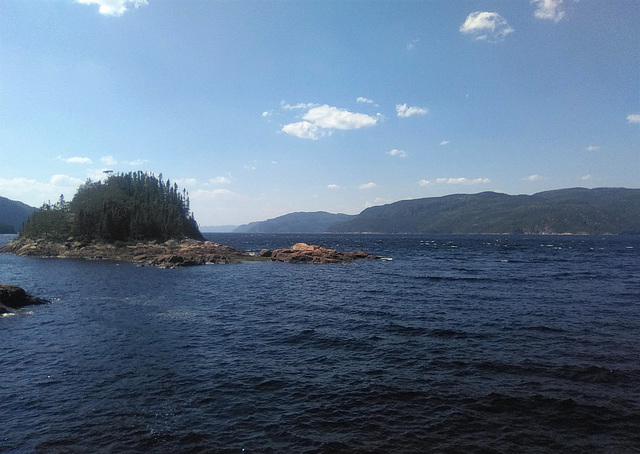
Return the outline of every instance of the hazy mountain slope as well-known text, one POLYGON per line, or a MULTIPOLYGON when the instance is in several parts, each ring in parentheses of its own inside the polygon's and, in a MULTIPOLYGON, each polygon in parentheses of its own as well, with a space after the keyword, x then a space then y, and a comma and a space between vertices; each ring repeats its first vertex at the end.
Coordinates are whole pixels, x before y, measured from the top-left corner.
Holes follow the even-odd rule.
POLYGON ((475 194, 459 194, 440 197, 400 201, 387 205, 368 208, 351 220, 330 227, 327 231, 336 232, 424 233, 581 233, 594 234, 640 232, 640 189, 608 188, 589 189, 573 188, 538 193, 530 196, 524 195, 514 196, 491 192, 475 194))
POLYGON ((256 222, 239 226, 233 232, 240 233, 319 233, 323 232, 332 225, 346 221, 354 217, 353 215, 339 214, 334 214, 321 211, 317 212, 297 212, 288 214, 264 221, 256 222))
POLYGON ((23 224, 37 208, 32 207, 21 202, 8 199, 4 197, 0 197, 0 222, 12 226, 17 233, 21 228, 23 224))

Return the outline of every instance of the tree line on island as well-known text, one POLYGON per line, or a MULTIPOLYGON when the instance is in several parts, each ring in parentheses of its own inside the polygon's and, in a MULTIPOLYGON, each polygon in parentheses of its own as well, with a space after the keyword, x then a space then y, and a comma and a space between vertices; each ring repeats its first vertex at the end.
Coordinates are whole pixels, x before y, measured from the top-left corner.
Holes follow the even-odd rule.
POLYGON ((70 238, 78 240, 111 242, 124 241, 155 241, 162 242, 172 239, 190 238, 202 241, 203 237, 190 210, 190 202, 186 190, 179 191, 177 184, 172 185, 169 179, 163 182, 162 173, 157 177, 152 174, 140 171, 110 175, 104 182, 87 180, 79 189, 70 202, 65 201, 63 196, 54 204, 46 203, 28 219, 21 232, 21 236, 28 238, 41 238, 53 241, 65 241, 70 238))

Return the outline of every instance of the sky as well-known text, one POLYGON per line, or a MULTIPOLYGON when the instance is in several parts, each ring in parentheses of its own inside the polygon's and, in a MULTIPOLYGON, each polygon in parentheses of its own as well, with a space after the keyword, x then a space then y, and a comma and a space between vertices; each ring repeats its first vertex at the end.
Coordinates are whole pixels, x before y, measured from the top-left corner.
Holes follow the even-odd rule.
POLYGON ((356 214, 368 207, 406 199, 488 191, 523 194, 570 187, 640 187, 640 1, 636 0, 343 0, 265 1, 185 0, 0 0, 0 196, 38 206, 63 194, 68 201, 87 179, 105 178, 104 170, 153 172, 187 190, 199 225, 237 225, 299 211, 324 211, 356 214))

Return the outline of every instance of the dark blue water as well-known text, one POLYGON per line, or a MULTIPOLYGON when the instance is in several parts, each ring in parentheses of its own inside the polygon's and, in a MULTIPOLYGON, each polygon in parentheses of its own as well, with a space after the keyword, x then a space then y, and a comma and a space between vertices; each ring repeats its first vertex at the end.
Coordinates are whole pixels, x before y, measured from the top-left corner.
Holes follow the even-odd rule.
POLYGON ((0 256, 0 282, 13 283, 54 302, 0 318, 0 451, 24 453, 151 452, 155 453, 468 452, 640 452, 640 237, 414 236, 355 236, 211 234, 213 240, 248 250, 282 247, 301 241, 347 250, 361 249, 394 259, 390 261, 361 261, 346 265, 248 263, 165 270, 119 263, 0 256))

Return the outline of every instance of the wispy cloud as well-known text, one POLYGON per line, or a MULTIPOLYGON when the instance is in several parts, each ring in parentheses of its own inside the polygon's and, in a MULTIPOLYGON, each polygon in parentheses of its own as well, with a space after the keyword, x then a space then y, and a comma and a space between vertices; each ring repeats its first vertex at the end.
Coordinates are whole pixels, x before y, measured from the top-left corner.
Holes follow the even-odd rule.
POLYGON ((143 164, 148 162, 148 160, 146 159, 134 159, 136 160, 129 161, 125 161, 125 165, 126 164, 130 166, 139 166, 143 164))
POLYGON ((627 116, 627 119, 628 123, 635 124, 640 124, 640 114, 631 114, 627 116))
POLYGON ((76 164, 93 164, 93 162, 90 158, 86 157, 75 157, 65 158, 61 156, 57 156, 57 159, 63 161, 67 163, 76 164))
POLYGON ((545 179, 545 177, 537 174, 534 174, 524 178, 525 181, 535 182, 536 181, 540 181, 545 179))
POLYGON ((565 13, 563 9, 563 0, 531 0, 531 3, 537 5, 537 7, 534 13, 534 17, 545 20, 551 20, 557 23, 564 17, 565 13))
POLYGON ((410 51, 414 50, 418 42, 420 41, 419 38, 417 38, 412 40, 408 43, 407 43, 406 48, 409 52, 410 51))
POLYGON ((377 184, 373 182, 368 182, 370 183, 366 183, 359 186, 358 189, 366 190, 376 188, 377 186, 377 184))
POLYGON ((471 179, 463 177, 457 177, 455 178, 437 178, 434 180, 429 180, 423 179, 418 181, 418 185, 421 187, 431 186, 437 184, 468 185, 488 184, 492 181, 488 178, 473 178, 471 179))
POLYGON ((600 146, 595 145, 591 145, 586 147, 586 151, 592 152, 597 151, 600 149, 600 146))
POLYGON ((469 185, 487 184, 492 181, 488 178, 476 178, 470 179, 463 177, 458 177, 456 178, 438 178, 434 181, 439 184, 469 185))
POLYGON ((585 175, 581 177, 581 180, 586 181, 592 179, 592 176, 588 174, 589 175, 585 175))
POLYGON ((148 5, 148 0, 76 0, 76 3, 88 5, 98 5, 100 14, 108 16, 121 16, 128 10, 128 6, 132 6, 135 8, 142 6, 148 5))
POLYGON ((460 26, 459 31, 464 34, 468 34, 472 36, 477 40, 485 40, 491 42, 501 41, 508 35, 515 31, 500 14, 493 12, 478 12, 480 11, 469 14, 464 23, 460 26))
POLYGON ((449 144, 449 140, 442 140, 439 145, 441 146, 445 146, 445 145, 449 144))
POLYGON ((285 102, 286 101, 281 101, 280 104, 281 109, 286 110, 305 110, 310 109, 317 106, 317 104, 311 103, 300 103, 293 105, 291 105, 285 102))
POLYGON ((215 185, 225 184, 229 184, 231 183, 231 179, 227 177, 223 176, 219 176, 214 178, 209 179, 209 183, 215 185))
POLYGON ((365 208, 370 208, 368 207, 383 205, 392 202, 388 199, 378 197, 372 201, 369 201, 364 204, 365 208))
POLYGON ((176 179, 172 181, 180 186, 185 187, 195 187, 197 184, 197 179, 195 178, 179 178, 181 179, 176 179))
POLYGON ((415 106, 413 107, 408 107, 406 103, 404 104, 396 104, 396 110, 398 117, 405 118, 415 115, 425 115, 429 113, 429 109, 415 106))
POLYGON ((360 113, 354 113, 344 109, 325 105, 310 108, 302 117, 303 121, 288 124, 282 127, 282 132, 299 138, 315 140, 331 135, 334 130, 352 130, 376 125, 379 120, 380 116, 374 117, 360 113))
POLYGON ((374 101, 368 98, 364 97, 359 97, 355 100, 359 103, 364 104, 373 104, 374 102, 374 101))
POLYGON ((101 162, 106 165, 111 166, 115 166, 117 163, 116 159, 113 156, 109 155, 101 158, 100 159, 101 162))
POLYGON ((50 181, 51 185, 56 186, 70 187, 68 186, 78 187, 85 182, 80 179, 61 174, 57 174, 52 176, 50 181))
POLYGON ((331 190, 335 190, 340 189, 340 186, 336 184, 328 184, 327 187, 327 189, 331 190))
POLYGON ((237 199, 242 197, 238 194, 233 192, 227 189, 217 189, 211 190, 199 189, 191 195, 192 198, 201 199, 215 199, 219 198, 228 199, 237 199))
POLYGON ((11 199, 18 200, 29 205, 38 207, 47 201, 56 201, 62 192, 69 201, 75 193, 77 189, 84 181, 67 175, 58 174, 52 176, 48 181, 44 182, 31 179, 17 177, 9 179, 0 178, 0 194, 11 199))
POLYGON ((390 156, 396 156, 401 158, 405 158, 408 155, 406 151, 397 149, 393 149, 387 152, 390 156))

